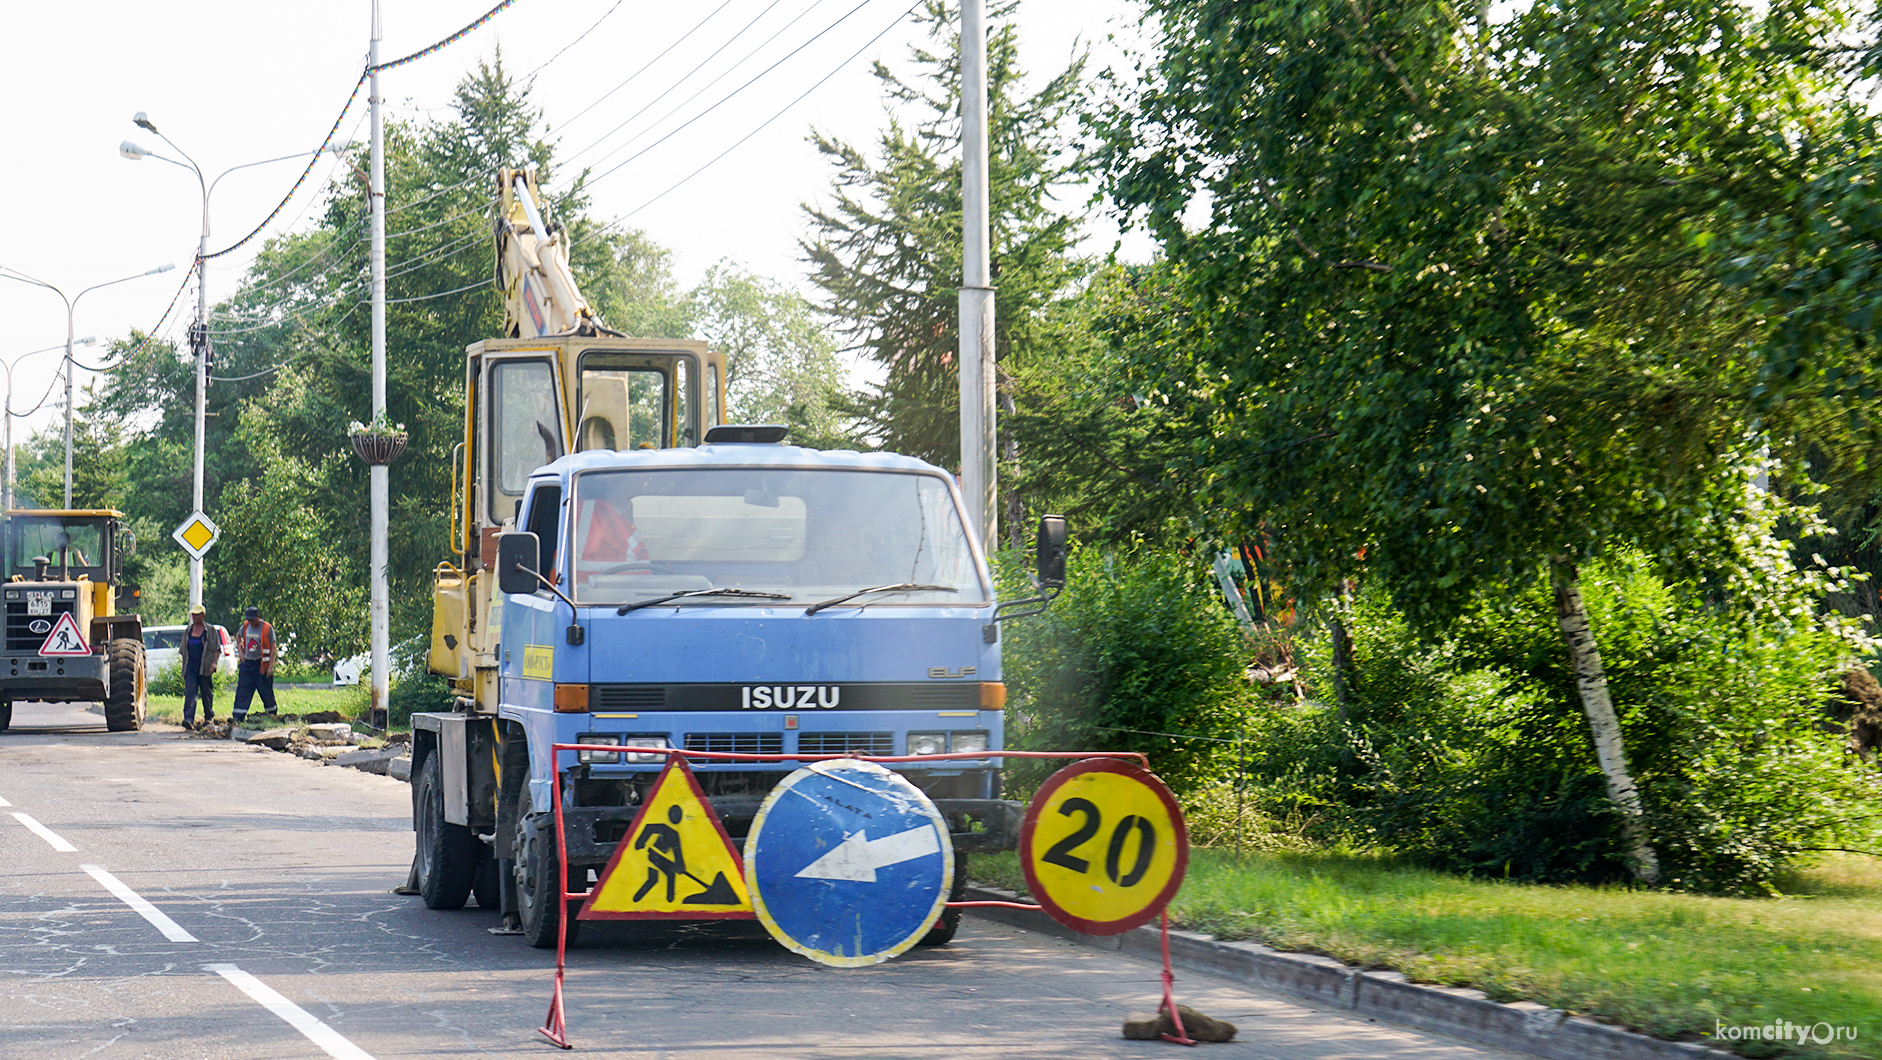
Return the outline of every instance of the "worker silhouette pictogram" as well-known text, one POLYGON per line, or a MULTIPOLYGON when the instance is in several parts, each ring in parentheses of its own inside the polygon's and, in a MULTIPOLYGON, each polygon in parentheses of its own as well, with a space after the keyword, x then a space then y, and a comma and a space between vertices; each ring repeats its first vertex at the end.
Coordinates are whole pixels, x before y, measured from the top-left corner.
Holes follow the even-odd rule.
POLYGON ((699 905, 738 905, 738 898, 720 871, 710 884, 687 870, 679 831, 674 827, 684 818, 680 805, 672 805, 666 815, 670 824, 656 822, 645 825, 634 841, 634 850, 645 850, 649 864, 645 881, 631 899, 638 903, 664 879, 667 904, 675 901, 678 878, 683 875, 706 889, 680 900, 680 904, 699 905))

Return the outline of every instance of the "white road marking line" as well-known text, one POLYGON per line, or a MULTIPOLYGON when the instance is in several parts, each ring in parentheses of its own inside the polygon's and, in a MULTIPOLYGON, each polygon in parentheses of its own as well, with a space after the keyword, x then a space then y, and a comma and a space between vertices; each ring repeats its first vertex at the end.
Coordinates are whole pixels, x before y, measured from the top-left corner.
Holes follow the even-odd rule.
POLYGON ((199 940, 169 917, 101 867, 94 865, 81 865, 83 869, 114 895, 156 927, 172 942, 198 942, 199 940))
POLYGON ((51 845, 54 850, 61 852, 76 852, 76 847, 25 813, 13 812, 11 815, 27 828, 39 836, 51 845))
POLYGON ((218 974, 299 1031, 311 1041, 337 1060, 375 1060, 372 1056, 352 1043, 329 1026, 256 978, 233 964, 204 964, 203 968, 218 974))
POLYGON ((0 807, 11 806, 12 804, 7 800, 3 797, 0 797, 0 807))

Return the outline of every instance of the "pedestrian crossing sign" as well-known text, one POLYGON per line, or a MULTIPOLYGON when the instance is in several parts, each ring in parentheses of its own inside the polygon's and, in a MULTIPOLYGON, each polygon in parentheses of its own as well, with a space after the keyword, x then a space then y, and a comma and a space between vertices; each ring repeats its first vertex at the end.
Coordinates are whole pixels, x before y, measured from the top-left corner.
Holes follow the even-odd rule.
POLYGON ((71 612, 66 612, 61 615, 37 653, 44 657, 87 656, 91 654, 91 647, 79 630, 71 612))
POLYGON ((755 919, 741 859, 682 755, 671 756, 579 914, 577 919, 755 919))

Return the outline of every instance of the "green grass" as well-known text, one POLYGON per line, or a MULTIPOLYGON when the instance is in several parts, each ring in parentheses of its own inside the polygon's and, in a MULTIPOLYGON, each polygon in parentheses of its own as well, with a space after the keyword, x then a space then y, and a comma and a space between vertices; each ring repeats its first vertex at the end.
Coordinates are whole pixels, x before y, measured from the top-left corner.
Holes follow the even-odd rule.
MULTIPOLYGON (((365 717, 370 690, 356 685, 335 688, 294 689, 276 687, 278 712, 298 715, 324 711, 335 711, 348 720, 355 720, 365 717)), ((182 723, 182 697, 178 695, 164 695, 153 692, 147 698, 147 718, 178 725, 182 723)), ((234 680, 230 677, 226 682, 218 680, 214 702, 217 718, 228 718, 233 701, 234 680)), ((259 713, 263 707, 257 696, 250 704, 252 714, 259 713)))
MULTIPOLYGON (((1398 970, 1416 981, 1480 989, 1500 1000, 1527 999, 1669 1038, 1699 1040, 1723 1024, 1820 1023, 1858 1028, 1856 1041, 1782 1051, 1757 1042, 1740 1046, 1747 1056, 1882 1057, 1882 858, 1840 855, 1785 879, 1786 898, 1740 899, 1578 886, 1543 886, 1468 879, 1422 870, 1382 857, 1321 852, 1235 854, 1196 848, 1184 884, 1170 907, 1173 924, 1222 938, 1256 940, 1280 949, 1325 954, 1356 965, 1398 970)), ((1015 854, 975 855, 974 878, 1024 891, 1015 854)))

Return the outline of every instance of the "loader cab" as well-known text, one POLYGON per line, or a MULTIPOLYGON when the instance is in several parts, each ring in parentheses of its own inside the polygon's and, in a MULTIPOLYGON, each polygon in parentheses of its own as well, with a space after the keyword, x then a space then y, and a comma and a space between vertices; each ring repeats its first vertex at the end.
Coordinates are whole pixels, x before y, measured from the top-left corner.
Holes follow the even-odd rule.
POLYGON ((132 540, 120 525, 120 514, 112 510, 82 511, 9 511, 4 534, 7 581, 70 581, 83 577, 96 584, 115 584, 121 564, 119 550, 129 548, 132 540))

